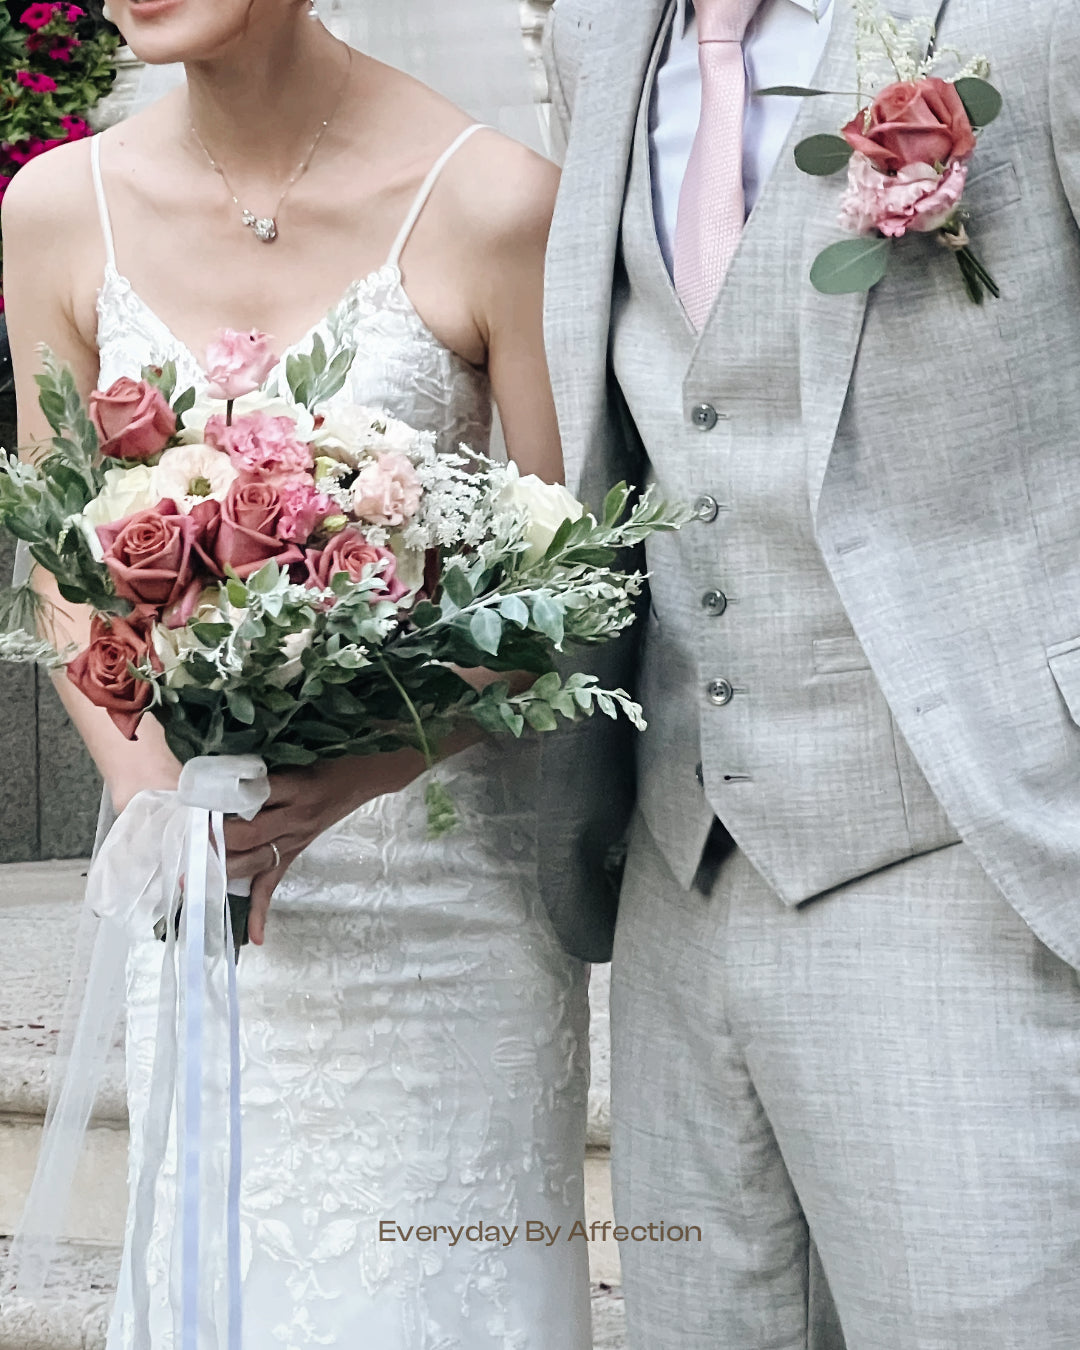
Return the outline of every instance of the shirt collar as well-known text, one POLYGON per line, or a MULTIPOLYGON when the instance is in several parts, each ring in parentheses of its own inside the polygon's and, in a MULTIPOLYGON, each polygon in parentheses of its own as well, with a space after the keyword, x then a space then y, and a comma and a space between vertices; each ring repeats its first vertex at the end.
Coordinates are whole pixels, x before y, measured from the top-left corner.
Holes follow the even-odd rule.
MULTIPOLYGON (((693 0, 676 0, 676 6, 674 26, 674 33, 680 37, 685 35, 686 28, 693 13, 693 0)), ((788 0, 792 3, 812 14, 816 11, 819 18, 824 16, 831 4, 831 0, 788 0)))

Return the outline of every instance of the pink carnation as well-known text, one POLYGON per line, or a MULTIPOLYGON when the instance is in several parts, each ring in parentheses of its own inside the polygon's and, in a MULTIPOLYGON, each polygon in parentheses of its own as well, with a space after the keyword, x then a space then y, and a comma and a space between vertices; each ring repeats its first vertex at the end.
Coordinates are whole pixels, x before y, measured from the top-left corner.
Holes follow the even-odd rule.
POLYGON ((335 512, 337 508, 331 498, 315 489, 309 481, 300 480, 286 483, 279 489, 281 513, 278 531, 281 538, 290 542, 305 543, 310 537, 321 520, 335 512))
POLYGON ((353 485, 353 509, 358 518, 372 524, 384 526, 399 526, 416 514, 420 503, 422 492, 417 472, 408 458, 399 453, 385 453, 363 467, 358 474, 353 485))
POLYGON ((57 87, 56 81, 44 74, 21 70, 16 73, 16 79, 18 83, 30 91, 36 93, 50 93, 56 91, 57 87))
POLYGON ((204 435, 206 442, 228 453, 235 468, 244 475, 283 480, 309 474, 314 465, 311 446, 298 438, 296 425, 290 418, 256 412, 236 417, 228 427, 224 416, 217 414, 207 421, 204 435))
POLYGON ((55 11, 58 7, 55 3, 42 3, 31 4, 20 17, 20 22, 25 26, 35 31, 45 26, 52 21, 55 11))
POLYGON ((927 233, 940 229, 950 218, 962 198, 968 170, 967 163, 957 160, 940 173, 928 164, 910 164, 891 176, 878 171, 864 155, 855 152, 849 164, 848 186, 841 201, 840 222, 842 227, 856 234, 866 234, 876 230, 888 237, 901 237, 908 231, 927 233))

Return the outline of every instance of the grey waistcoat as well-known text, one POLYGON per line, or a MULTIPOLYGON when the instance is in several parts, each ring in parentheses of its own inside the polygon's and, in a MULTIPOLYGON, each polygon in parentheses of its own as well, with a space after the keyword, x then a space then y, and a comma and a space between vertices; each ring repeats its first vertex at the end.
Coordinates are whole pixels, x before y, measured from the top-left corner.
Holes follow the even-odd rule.
MULTIPOLYGON (((639 691, 650 723, 640 746, 639 803, 651 831, 684 885, 693 878, 714 813, 785 903, 797 903, 857 876, 957 839, 897 728, 820 555, 809 505, 797 311, 778 307, 777 295, 803 284, 801 238, 777 229, 766 242, 767 268, 742 267, 730 283, 741 291, 716 309, 699 340, 675 296, 656 238, 651 192, 648 111, 662 35, 647 77, 634 140, 614 290, 612 348, 614 369, 648 455, 651 476, 665 497, 699 499, 701 518, 675 536, 660 536, 649 549, 652 599, 639 691)), ((771 183, 762 202, 778 194, 771 183)))

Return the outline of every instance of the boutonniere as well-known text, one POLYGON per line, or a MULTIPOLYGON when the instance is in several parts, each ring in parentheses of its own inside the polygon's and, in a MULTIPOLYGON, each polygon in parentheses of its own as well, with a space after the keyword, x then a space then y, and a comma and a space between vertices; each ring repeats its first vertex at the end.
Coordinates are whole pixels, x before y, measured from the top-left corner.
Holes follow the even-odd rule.
MULTIPOLYGON (((902 25, 879 9, 875 0, 855 0, 859 111, 837 134, 821 133, 800 142, 795 149, 796 165, 808 174, 825 177, 847 168, 848 182, 839 204, 839 225, 857 238, 836 242, 817 256, 809 276, 815 288, 828 295, 867 291, 885 276, 893 247, 909 232, 935 235, 955 258, 969 299, 981 305, 986 291, 998 298, 999 288, 970 245, 963 196, 979 133, 1001 112, 1002 97, 988 81, 989 62, 977 57, 946 78, 936 73, 947 60, 960 64, 959 54, 950 49, 935 50, 933 26, 920 19, 902 25)), ((759 93, 805 97, 830 92, 782 86, 759 93)))

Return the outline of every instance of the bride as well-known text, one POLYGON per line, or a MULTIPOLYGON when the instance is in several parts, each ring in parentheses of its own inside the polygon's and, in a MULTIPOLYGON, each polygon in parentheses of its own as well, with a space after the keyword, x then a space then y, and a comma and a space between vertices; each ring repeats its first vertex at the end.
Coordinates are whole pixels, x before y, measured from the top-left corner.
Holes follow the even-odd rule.
MULTIPOLYGON (((586 967, 561 949, 539 894, 535 749, 466 744, 442 768, 465 823, 437 844, 426 839, 422 757, 410 751, 274 774, 270 802, 251 824, 229 823, 229 875, 253 877, 252 941, 239 966, 243 1030, 243 1289, 245 1349, 372 1346, 382 1350, 584 1350, 590 1344, 586 1242, 566 1238, 581 1213, 587 1062, 586 967)), ((48 437, 34 382, 42 342, 72 367, 83 393, 171 359, 181 387, 205 387, 201 353, 222 326, 272 333, 282 357, 340 326, 359 351, 341 400, 378 407, 438 434, 442 444, 486 449, 495 399, 510 453, 524 472, 558 479, 562 463, 540 327, 543 255, 556 184, 552 165, 470 118, 422 84, 345 46, 309 15, 309 0, 109 0, 113 18, 141 60, 184 63, 188 84, 104 135, 50 152, 21 172, 4 201, 5 289, 24 444, 48 437)), ((159 1177, 156 1227, 147 1246, 132 1250, 131 1217, 108 1350, 134 1345, 133 1268, 149 1283, 152 1350, 179 1345, 173 1265, 175 1158, 159 1177)), ((178 769, 152 719, 131 744, 64 679, 60 691, 120 810, 142 789, 175 787, 178 769)), ((148 933, 128 962, 127 1037, 132 1194, 139 1176, 163 949, 148 933)), ((219 1313, 200 1328, 199 1350, 225 1345, 220 1249, 203 1254, 219 1313)), ((60 639, 81 640, 87 616, 59 601, 60 639)))

